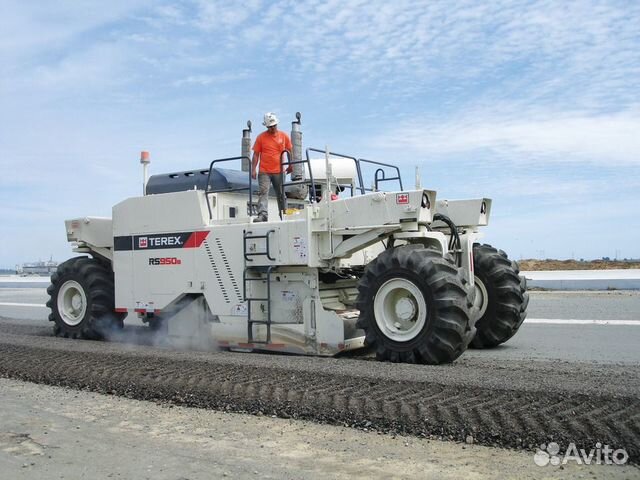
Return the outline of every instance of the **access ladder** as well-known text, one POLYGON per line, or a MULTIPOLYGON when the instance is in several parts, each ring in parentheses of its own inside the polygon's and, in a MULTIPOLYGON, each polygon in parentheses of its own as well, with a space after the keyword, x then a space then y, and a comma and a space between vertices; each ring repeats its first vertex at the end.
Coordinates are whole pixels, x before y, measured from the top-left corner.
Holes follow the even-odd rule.
MULTIPOLYGON (((247 303, 248 337, 248 343, 252 343, 271 344, 271 274, 276 269, 276 265, 258 266, 247 264, 254 261, 251 257, 262 256, 274 262, 275 260, 270 253, 270 235, 276 231, 272 229, 265 234, 255 234, 251 231, 243 230, 243 248, 245 263, 243 274, 243 298, 247 303), (248 282, 266 282, 266 296, 253 297, 248 295, 248 282), (253 339, 253 324, 259 324, 266 325, 267 333, 265 341, 253 339), (266 303, 266 313, 263 309, 266 319, 257 319, 253 317, 254 310, 251 305, 255 302, 262 302, 266 303), (259 240, 264 239, 265 247, 265 251, 248 251, 248 240, 259 240)), ((252 294, 254 289, 250 289, 252 294)))

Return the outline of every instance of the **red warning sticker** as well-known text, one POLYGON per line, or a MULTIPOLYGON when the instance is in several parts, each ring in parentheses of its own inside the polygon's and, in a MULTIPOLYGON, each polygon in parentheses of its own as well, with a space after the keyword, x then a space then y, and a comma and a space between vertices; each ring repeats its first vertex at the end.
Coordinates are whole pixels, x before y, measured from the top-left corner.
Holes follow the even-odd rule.
POLYGON ((409 202, 409 194, 405 193, 400 193, 396 194, 396 203, 399 204, 408 204, 409 202))

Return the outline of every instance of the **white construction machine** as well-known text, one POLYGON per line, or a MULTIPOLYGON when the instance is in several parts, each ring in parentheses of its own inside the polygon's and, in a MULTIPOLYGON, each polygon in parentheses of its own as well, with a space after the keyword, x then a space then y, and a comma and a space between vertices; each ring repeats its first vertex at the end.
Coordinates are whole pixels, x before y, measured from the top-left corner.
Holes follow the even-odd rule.
POLYGON ((196 338, 207 347, 243 351, 272 351, 329 356, 356 349, 370 348, 381 361, 436 364, 454 361, 470 346, 484 348, 498 345, 513 337, 525 318, 528 301, 525 280, 504 252, 479 243, 479 227, 488 225, 492 200, 485 198, 452 201, 436 199, 436 192, 419 188, 404 190, 397 166, 310 148, 303 155, 299 113, 292 125, 293 153, 281 161, 294 169, 282 192, 271 192, 269 222, 254 223, 257 185, 248 174, 252 124, 243 131, 242 156, 215 160, 207 168, 146 177, 148 154, 141 158, 146 173, 142 196, 127 199, 114 206, 112 218, 83 217, 65 221, 67 238, 82 255, 60 264, 48 290, 55 335, 73 338, 101 339, 122 326, 124 317, 136 315, 152 328, 166 331, 167 339, 196 338), (286 210, 278 212, 277 194, 285 197, 286 210), (363 178, 374 169, 373 184, 367 188, 363 178), (242 163, 242 170, 227 169, 229 162, 242 163), (394 191, 383 191, 392 182, 400 186, 394 191))

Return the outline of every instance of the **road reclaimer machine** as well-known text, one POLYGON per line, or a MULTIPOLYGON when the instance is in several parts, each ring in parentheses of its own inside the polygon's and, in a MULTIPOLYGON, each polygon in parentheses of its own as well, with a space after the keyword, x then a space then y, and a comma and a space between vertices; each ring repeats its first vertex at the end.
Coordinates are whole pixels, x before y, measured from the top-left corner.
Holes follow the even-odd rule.
POLYGON ((257 186, 249 174, 251 122, 243 132, 241 156, 214 160, 206 168, 147 177, 148 155, 143 151, 143 195, 127 199, 113 206, 112 218, 82 217, 65 221, 67 238, 79 256, 62 263, 52 277, 47 304, 56 335, 72 338, 101 339, 123 327, 125 316, 138 317, 151 328, 165 332, 167 340, 197 339, 204 348, 238 351, 271 351, 327 356, 364 348, 374 352, 379 361, 436 364, 452 362, 470 346, 481 348, 495 347, 513 337, 525 318, 528 299, 525 280, 504 252, 479 242, 479 227, 489 225, 491 199, 439 200, 435 191, 420 188, 418 174, 414 190, 403 188, 399 167, 315 148, 303 150, 300 114, 292 125, 293 152, 282 157, 283 168, 294 170, 280 192, 270 191, 268 222, 255 222, 257 186), (277 195, 284 199, 282 211, 278 211, 277 195), (233 163, 242 165, 240 170, 225 168, 233 163))

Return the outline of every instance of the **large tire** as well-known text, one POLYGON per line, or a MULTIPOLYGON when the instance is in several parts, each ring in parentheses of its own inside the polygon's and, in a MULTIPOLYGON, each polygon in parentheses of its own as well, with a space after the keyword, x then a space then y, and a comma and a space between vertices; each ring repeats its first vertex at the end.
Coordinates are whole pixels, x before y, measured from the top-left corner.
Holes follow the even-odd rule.
POLYGON ((505 342, 514 336, 524 321, 529 300, 529 296, 526 290, 526 279, 520 276, 517 262, 509 260, 505 252, 486 244, 474 244, 473 249, 476 295, 475 299, 479 317, 476 323, 477 332, 470 346, 476 348, 493 348, 505 342))
POLYGON ((112 330, 122 328, 125 314, 114 312, 115 305, 113 272, 110 267, 95 259, 84 257, 76 257, 61 263, 51 278, 52 282, 46 292, 51 296, 46 305, 52 310, 48 319, 54 323, 54 335, 70 338, 102 339, 112 330))
POLYGON ((408 245, 386 250, 367 266, 358 286, 359 293, 356 303, 361 315, 356 325, 365 331, 365 345, 375 351, 378 360, 396 362, 436 364, 452 362, 465 351, 475 332, 470 313, 472 297, 458 268, 434 249, 428 249, 421 245, 408 245))

